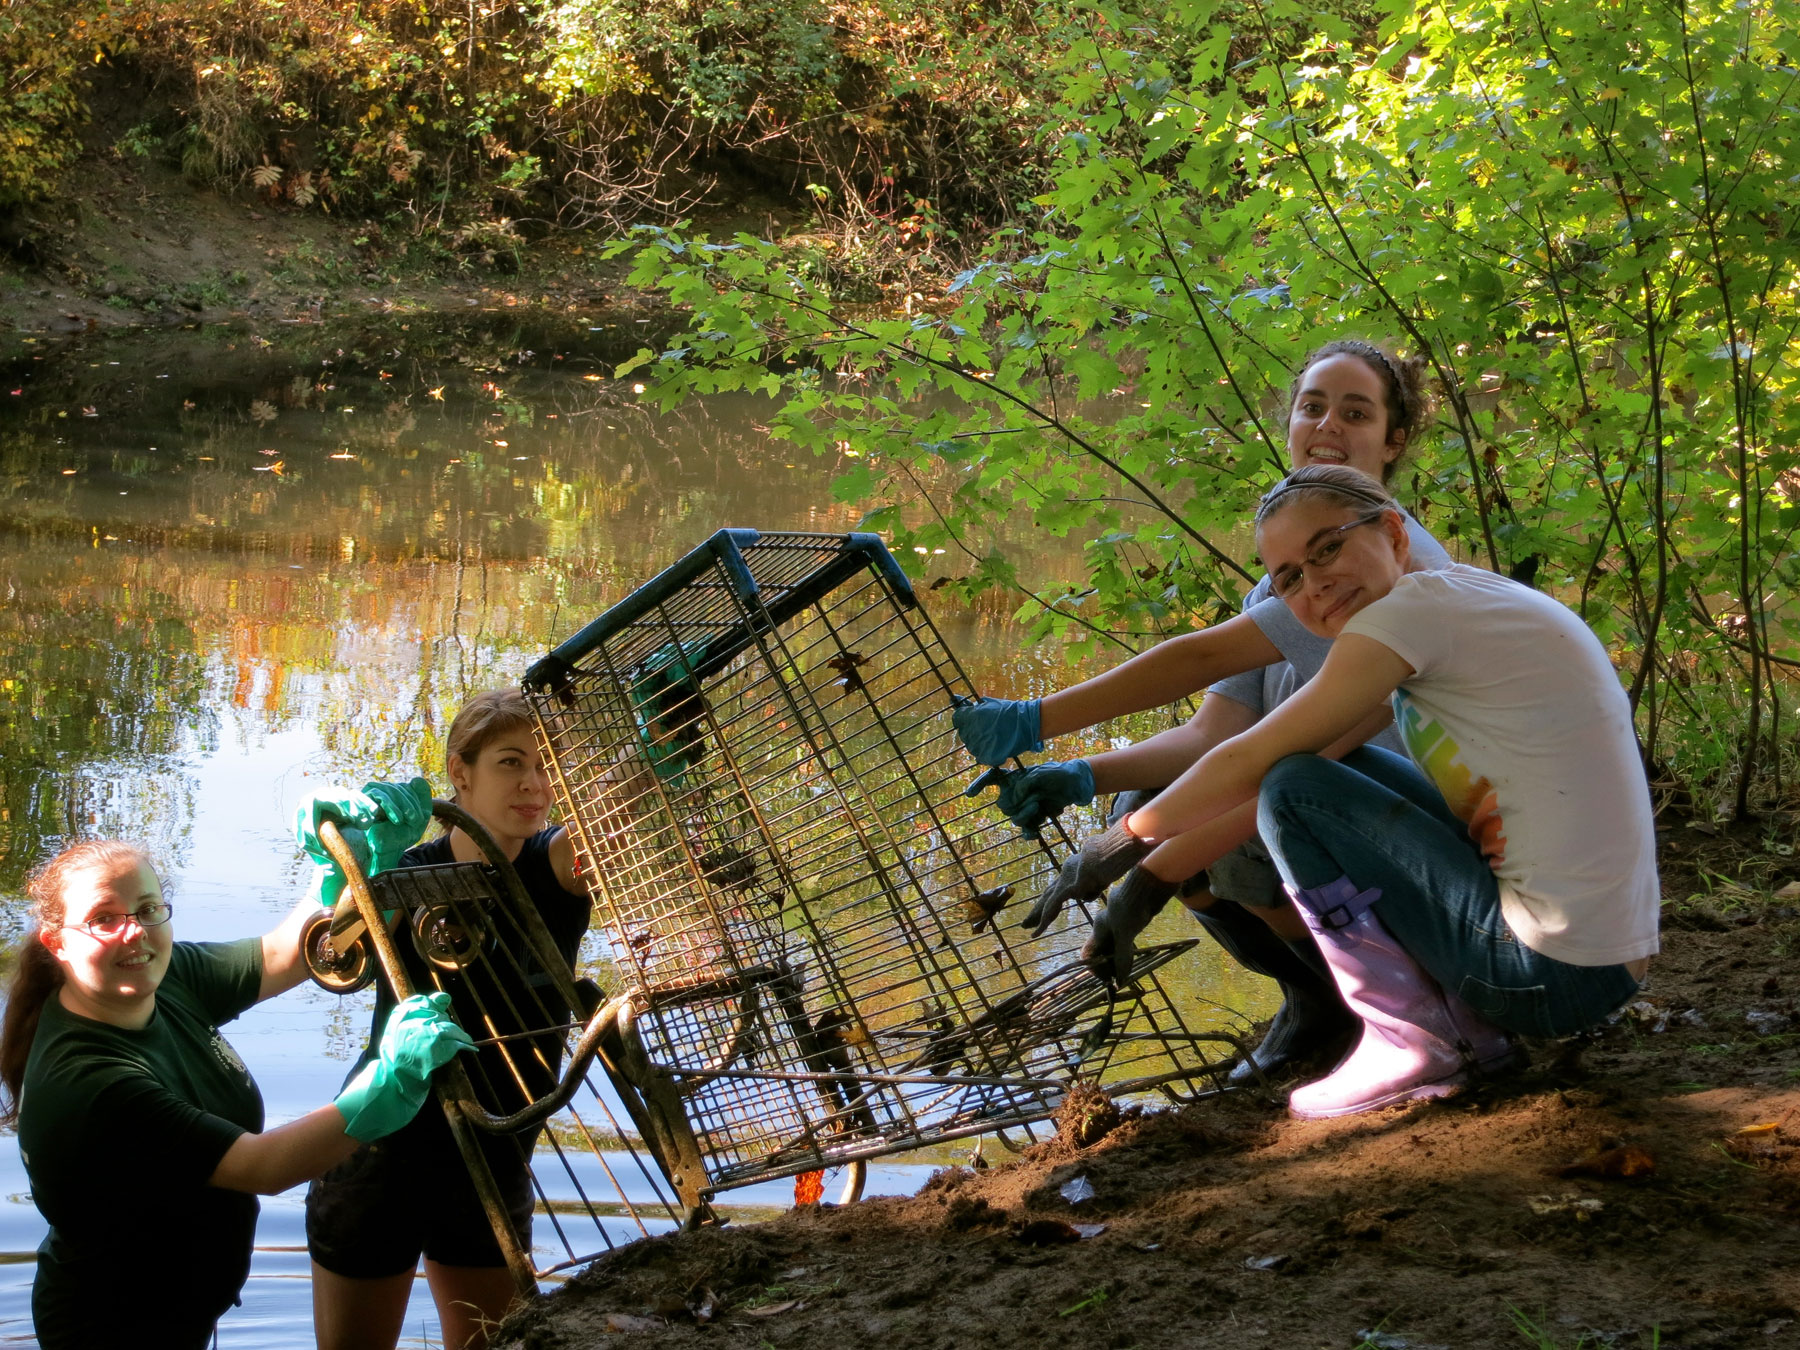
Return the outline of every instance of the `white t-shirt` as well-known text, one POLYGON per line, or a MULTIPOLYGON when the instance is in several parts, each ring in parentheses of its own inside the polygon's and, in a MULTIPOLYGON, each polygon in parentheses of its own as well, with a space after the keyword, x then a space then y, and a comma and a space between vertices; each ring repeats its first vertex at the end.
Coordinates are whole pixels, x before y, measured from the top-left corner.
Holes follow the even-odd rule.
POLYGON ((1386 595, 1355 615, 1342 631, 1372 637, 1416 669, 1394 694, 1397 725, 1413 761, 1438 787, 1497 875, 1503 915, 1519 939, 1534 951, 1574 965, 1621 964, 1657 953, 1660 894, 1655 860, 1652 810, 1627 698, 1600 642, 1573 612, 1552 598, 1482 569, 1456 564, 1443 570, 1409 573, 1386 595))

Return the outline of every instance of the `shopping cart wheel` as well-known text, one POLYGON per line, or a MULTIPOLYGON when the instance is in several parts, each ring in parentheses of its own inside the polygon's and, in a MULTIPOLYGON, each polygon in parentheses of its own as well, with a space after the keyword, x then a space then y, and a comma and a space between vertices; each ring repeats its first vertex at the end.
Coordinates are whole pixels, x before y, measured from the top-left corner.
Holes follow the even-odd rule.
POLYGON ((487 939, 486 927, 481 918, 464 907, 453 907, 447 904, 421 905, 413 914, 411 929, 415 949, 421 957, 434 966, 445 971, 457 971, 475 963, 487 939))
POLYGON ((310 978, 327 991, 340 996, 357 992, 373 982, 378 966, 366 930, 362 931, 341 951, 331 937, 332 912, 323 910, 306 921, 300 936, 300 950, 310 978))

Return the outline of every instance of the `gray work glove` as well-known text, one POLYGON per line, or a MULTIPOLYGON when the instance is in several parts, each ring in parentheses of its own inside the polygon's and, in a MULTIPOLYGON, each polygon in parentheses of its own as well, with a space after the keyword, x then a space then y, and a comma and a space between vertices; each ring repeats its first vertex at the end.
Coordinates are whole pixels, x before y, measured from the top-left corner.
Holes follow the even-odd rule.
POLYGON ((1095 916, 1092 934, 1080 953, 1083 963, 1100 978, 1113 986, 1129 982, 1135 955, 1135 940, 1177 892, 1179 884, 1162 880, 1140 867, 1134 866, 1111 894, 1103 910, 1095 916))
POLYGON ((1033 937, 1041 936, 1052 924, 1070 898, 1091 900, 1099 897, 1110 884, 1125 874, 1154 847, 1130 834, 1121 823, 1101 834, 1090 836, 1076 853, 1066 860, 1058 875, 1023 918, 1020 927, 1030 929, 1033 937))

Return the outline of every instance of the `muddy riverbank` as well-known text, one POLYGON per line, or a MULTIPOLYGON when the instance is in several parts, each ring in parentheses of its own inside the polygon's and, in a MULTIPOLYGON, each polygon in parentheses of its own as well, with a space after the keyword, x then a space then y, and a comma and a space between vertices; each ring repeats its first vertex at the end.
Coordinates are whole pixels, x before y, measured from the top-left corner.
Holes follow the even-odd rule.
POLYGON ((1133 1118, 1088 1148, 1060 1138, 1003 1167, 943 1170, 918 1197, 793 1213, 770 1224, 657 1239, 616 1253, 507 1327, 501 1344, 527 1350, 655 1343, 835 1350, 850 1343, 905 1347, 1056 1345, 1440 1350, 1800 1346, 1800 1017, 1800 916, 1791 859, 1672 823, 1664 832, 1666 946, 1637 1005, 1597 1035, 1535 1046, 1531 1069, 1455 1100, 1334 1122, 1293 1122, 1274 1103, 1245 1095, 1133 1118), (1062 1188, 1078 1176, 1092 1182, 1094 1198, 1072 1207, 1062 1188), (1738 879, 1694 899, 1702 873, 1738 879))

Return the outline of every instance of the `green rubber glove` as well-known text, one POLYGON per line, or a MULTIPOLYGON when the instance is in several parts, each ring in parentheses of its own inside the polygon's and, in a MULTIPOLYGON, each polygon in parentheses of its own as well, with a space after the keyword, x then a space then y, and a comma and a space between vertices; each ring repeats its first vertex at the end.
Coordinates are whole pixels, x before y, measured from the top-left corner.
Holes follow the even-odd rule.
POLYGON ((318 834, 320 823, 329 818, 341 828, 365 829, 375 821, 381 811, 380 805, 366 793, 345 787, 328 787, 303 798, 297 810, 295 828, 297 841, 302 849, 317 862, 329 862, 329 857, 318 834))
POLYGON ((424 777, 415 777, 407 783, 387 782, 366 783, 361 791, 380 807, 380 812, 366 830, 370 857, 366 870, 370 877, 396 866, 404 852, 417 843, 431 820, 433 795, 430 783, 424 777))
POLYGON ((428 1099, 432 1072, 462 1051, 473 1048, 471 1037, 449 1017, 450 995, 440 992, 427 995, 413 995, 397 1004, 384 1024, 377 1055, 345 1087, 333 1103, 345 1120, 345 1133, 367 1143, 393 1133, 409 1123, 428 1099))

